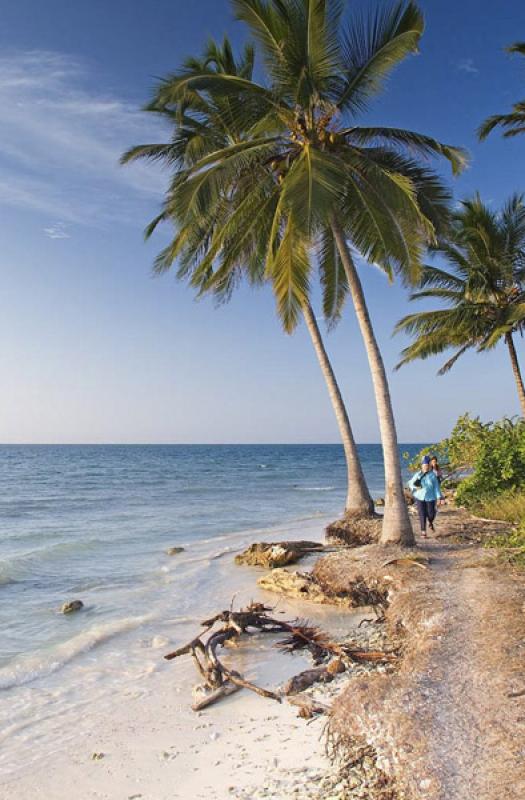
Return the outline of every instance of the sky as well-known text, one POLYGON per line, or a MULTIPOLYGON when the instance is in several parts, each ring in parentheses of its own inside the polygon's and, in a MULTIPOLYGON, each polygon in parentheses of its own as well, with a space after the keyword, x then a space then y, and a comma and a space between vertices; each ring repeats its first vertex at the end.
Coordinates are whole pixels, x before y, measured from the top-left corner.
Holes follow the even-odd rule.
MULTIPOLYGON (((234 21, 228 0, 148 0, 96 0, 77 4, 67 0, 0 0, 0 299, 0 443, 145 443, 338 442, 338 433, 325 387, 304 325, 291 337, 282 333, 269 287, 256 291, 240 288, 228 305, 216 309, 210 300, 195 301, 191 290, 168 276, 152 278, 151 263, 167 239, 162 231, 145 245, 141 231, 159 208, 166 177, 146 165, 119 167, 119 155, 132 144, 165 139, 166 130, 139 109, 149 96, 156 79, 176 69, 187 55, 198 53, 209 36, 229 35, 238 47, 246 39, 243 24, 234 21)), ((470 150, 471 166, 458 180, 449 177, 457 200, 478 190, 495 209, 513 192, 525 190, 525 137, 504 141, 497 132, 479 145, 474 130, 488 114, 506 111, 525 94, 525 61, 504 53, 504 46, 525 38, 525 7, 522 0, 480 5, 477 0, 422 0, 427 25, 419 53, 401 65, 361 122, 407 127, 470 150)), ((434 441, 447 434, 457 417, 467 410, 488 420, 519 413, 510 364, 503 346, 486 355, 467 354, 444 378, 435 375, 442 362, 438 357, 392 371, 405 340, 391 335, 397 319, 416 308, 399 282, 391 285, 378 270, 363 263, 359 270, 389 375, 400 442, 434 441)), ((325 338, 358 441, 376 442, 379 436, 368 363, 350 305, 338 327, 325 338)), ((348 11, 375 8, 377 2, 348 2, 348 11)), ((523 342, 517 341, 518 355, 524 359, 523 342)))

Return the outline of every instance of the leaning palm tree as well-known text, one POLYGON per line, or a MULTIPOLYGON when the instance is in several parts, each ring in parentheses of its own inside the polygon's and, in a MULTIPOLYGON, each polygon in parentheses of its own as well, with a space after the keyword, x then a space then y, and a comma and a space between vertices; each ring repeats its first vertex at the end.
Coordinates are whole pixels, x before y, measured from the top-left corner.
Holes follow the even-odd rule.
MULTIPOLYGON (((186 93, 183 103, 176 109, 163 107, 157 92, 145 110, 160 115, 173 129, 171 141, 163 144, 136 146, 127 151, 121 159, 122 163, 143 159, 159 161, 170 169, 173 184, 198 158, 228 146, 231 141, 239 140, 241 133, 236 122, 236 115, 231 113, 233 101, 228 97, 205 98, 195 93, 186 93)), ((345 513, 347 518, 356 520, 375 516, 374 503, 369 492, 345 404, 314 313, 309 301, 302 306, 302 314, 326 384, 340 433, 347 466, 347 490, 345 513)), ((190 58, 185 61, 181 72, 171 77, 171 82, 184 78, 191 74, 221 74, 251 79, 254 65, 254 50, 249 44, 240 58, 236 59, 230 42, 226 36, 221 46, 213 40, 208 41, 201 58, 190 58)), ((229 299, 237 275, 230 274, 230 280, 223 284, 215 283, 210 287, 200 268, 205 251, 202 244, 211 233, 202 227, 202 215, 193 221, 194 230, 191 236, 188 229, 184 247, 179 254, 178 278, 184 279, 193 278, 193 285, 201 295, 211 292, 219 302, 229 299)), ((264 280, 263 262, 255 260, 244 248, 245 263, 239 258, 239 265, 251 284, 261 284, 264 280)), ((324 309, 330 324, 334 325, 339 316, 345 296, 333 297, 331 284, 327 278, 324 293, 324 309)), ((178 227, 178 221, 167 196, 162 213, 147 228, 145 235, 149 238, 160 221, 168 221, 178 227)), ((162 273, 173 265, 173 257, 166 258, 164 253, 156 260, 156 273, 162 273)), ((344 277, 340 281, 344 286, 344 277)))
POLYGON ((448 239, 439 243, 436 249, 450 264, 450 271, 427 265, 422 273, 420 290, 411 295, 411 299, 436 299, 445 303, 445 308, 408 315, 397 324, 396 330, 411 334, 414 338, 413 343, 403 350, 401 365, 419 358, 423 359, 451 348, 457 350, 438 372, 442 375, 451 368, 462 354, 471 349, 481 352, 493 348, 502 340, 507 346, 516 383, 523 416, 525 416, 525 389, 514 342, 514 335, 525 330, 525 208, 522 195, 514 195, 505 205, 500 213, 490 210, 478 196, 462 202, 461 210, 455 214, 448 239))
POLYGON ((344 34, 340 33, 341 2, 324 0, 232 0, 238 18, 245 21, 261 48, 266 76, 265 85, 243 77, 205 72, 167 79, 157 89, 157 103, 180 119, 194 98, 225 103, 239 133, 224 146, 199 156, 176 175, 169 189, 165 210, 177 223, 177 235, 161 257, 167 265, 177 259, 200 226, 198 266, 193 271, 191 282, 208 290, 216 286, 228 291, 237 278, 241 261, 272 280, 278 308, 285 329, 292 332, 308 303, 316 256, 320 259, 321 272, 333 298, 350 293, 368 354, 378 410, 385 465, 385 507, 382 542, 414 542, 404 499, 398 444, 386 373, 353 258, 357 252, 392 275, 399 271, 408 281, 417 278, 423 249, 448 209, 449 194, 435 174, 419 163, 422 156, 445 156, 457 172, 464 164, 463 152, 412 131, 381 127, 357 127, 355 120, 395 65, 417 49, 424 23, 415 4, 402 2, 377 12, 369 21, 358 18, 344 34))
MULTIPOLYGON (((525 99, 514 104, 510 113, 493 115, 486 119, 478 129, 478 135, 480 140, 485 140, 494 128, 499 127, 503 129, 503 137, 508 138, 525 133, 525 99)), ((525 43, 519 42, 507 47, 507 52, 520 54, 525 56, 525 43)))

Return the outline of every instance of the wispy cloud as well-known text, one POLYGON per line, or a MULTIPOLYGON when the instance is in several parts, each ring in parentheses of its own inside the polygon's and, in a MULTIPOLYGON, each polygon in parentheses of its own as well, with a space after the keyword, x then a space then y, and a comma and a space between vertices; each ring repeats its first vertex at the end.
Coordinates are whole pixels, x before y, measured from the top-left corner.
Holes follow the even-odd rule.
POLYGON ((473 58, 466 58, 458 62, 456 66, 459 71, 462 71, 472 75, 479 75, 479 69, 475 64, 473 58))
POLYGON ((67 239, 71 238, 70 235, 67 231, 65 223, 59 221, 46 228, 44 228, 44 232, 47 237, 53 239, 67 239))
POLYGON ((133 105, 102 90, 91 88, 95 80, 83 64, 63 54, 41 51, 9 53, 0 57, 0 203, 47 214, 49 219, 45 233, 53 238, 65 238, 68 234, 50 220, 100 226, 112 222, 145 221, 144 215, 154 209, 155 199, 161 196, 163 181, 161 173, 139 164, 124 168, 118 164, 119 155, 131 145, 145 141, 162 141, 165 131, 133 105))

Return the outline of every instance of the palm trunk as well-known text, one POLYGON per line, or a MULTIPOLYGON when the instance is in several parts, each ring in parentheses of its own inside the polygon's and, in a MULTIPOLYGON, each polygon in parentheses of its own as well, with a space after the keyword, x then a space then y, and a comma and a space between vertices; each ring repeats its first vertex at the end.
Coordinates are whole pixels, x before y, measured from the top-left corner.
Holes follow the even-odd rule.
POLYGON ((338 221, 334 218, 332 222, 332 228, 338 249, 346 274, 356 314, 368 357, 375 395, 383 450, 385 477, 385 504, 381 540, 381 544, 398 543, 409 546, 415 543, 414 536, 405 500, 395 423, 387 378, 381 353, 378 346, 370 319, 361 283, 348 247, 344 233, 338 221))
POLYGON ((518 393, 522 414, 525 418, 525 387, 523 381, 515 347, 512 335, 510 332, 505 334, 505 339, 509 352, 513 371, 517 386, 518 393))
POLYGON ((369 517, 374 515, 374 504, 367 487, 346 409, 329 359, 311 306, 309 304, 303 308, 304 317, 327 387, 337 421, 343 445, 347 467, 347 484, 346 514, 358 517, 369 517))

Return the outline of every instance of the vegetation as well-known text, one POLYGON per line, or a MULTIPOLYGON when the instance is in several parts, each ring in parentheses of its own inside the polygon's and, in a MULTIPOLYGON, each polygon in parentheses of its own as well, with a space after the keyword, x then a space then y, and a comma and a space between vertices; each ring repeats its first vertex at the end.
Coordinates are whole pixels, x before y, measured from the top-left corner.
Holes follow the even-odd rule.
POLYGON ((525 518, 522 519, 518 527, 509 534, 498 534, 488 539, 485 545, 486 547, 497 548, 501 549, 504 560, 516 566, 525 567, 525 518))
POLYGON ((475 509, 476 515, 491 519, 506 521, 514 524, 518 524, 525 519, 525 488, 509 490, 492 496, 486 496, 475 503, 475 509))
MULTIPOLYGON (((525 133, 525 100, 514 104, 512 112, 506 114, 494 115, 485 120, 478 130, 478 135, 480 140, 484 140, 494 128, 499 127, 503 128, 503 136, 508 138, 525 133)), ((507 48, 507 51, 511 53, 517 53, 525 56, 525 43, 520 42, 514 44, 507 48)))
POLYGON ((500 341, 504 341, 508 349, 522 411, 525 417, 525 389, 513 338, 516 333, 522 334, 525 326, 525 208, 522 195, 514 195, 506 204, 500 213, 490 210, 478 196, 462 202, 461 210, 454 215, 446 238, 440 240, 435 250, 450 263, 450 271, 427 265, 422 272, 419 290, 411 295, 411 300, 428 299, 443 301, 447 307, 437 310, 425 311, 406 316, 398 323, 395 330, 413 335, 414 342, 403 350, 400 366, 418 358, 423 359, 451 348, 457 350, 440 370, 439 375, 447 372, 464 352, 473 349, 482 352, 494 348, 500 341))
MULTIPOLYGON (((229 95, 212 96, 194 92, 186 93, 179 106, 173 103, 166 106, 162 99, 164 85, 145 109, 161 116, 173 130, 171 142, 158 145, 141 145, 133 148, 122 157, 123 163, 138 159, 153 159, 161 162, 171 171, 171 186, 184 179, 186 170, 206 156, 227 148, 231 142, 241 139, 245 132, 239 126, 244 120, 232 113, 233 101, 229 95)), ((265 279, 263 261, 251 253, 256 234, 255 229, 247 240, 238 263, 223 279, 210 281, 208 269, 202 270, 202 264, 208 257, 206 237, 210 237, 221 220, 211 218, 208 230, 202 223, 203 215, 193 215, 190 220, 185 213, 179 222, 186 230, 184 241, 178 246, 177 235, 168 248, 160 254, 156 262, 156 271, 160 273, 172 267, 174 259, 173 252, 178 251, 177 277, 190 283, 200 295, 212 294, 219 303, 229 300, 241 274, 253 285, 260 285, 265 279)), ((313 311, 308 301, 302 305, 302 314, 324 377, 339 428, 347 463, 347 495, 345 508, 347 515, 354 517, 370 517, 374 515, 374 504, 367 486, 346 408, 313 311)), ((229 41, 226 37, 221 45, 209 40, 201 58, 189 58, 184 64, 182 70, 169 78, 173 83, 207 73, 251 80, 254 66, 254 50, 249 44, 240 58, 236 59, 229 41)), ((148 239, 160 221, 172 222, 177 232, 178 214, 172 209, 172 191, 165 199, 163 211, 145 231, 148 239)), ((329 308, 328 316, 333 320, 337 312, 327 287, 325 294, 325 309, 329 308)))
POLYGON ((431 453, 436 455, 445 473, 445 483, 457 485, 456 499, 458 503, 472 509, 479 507, 483 503, 489 503, 506 493, 525 491, 525 420, 520 418, 516 421, 506 418, 498 422, 482 423, 479 418, 471 418, 468 413, 459 418, 450 436, 430 447, 424 448, 410 463, 410 469, 417 469, 423 455, 431 453))
POLYGON ((445 471, 444 486, 456 486, 456 502, 467 507, 473 514, 490 519, 507 521, 514 526, 511 533, 499 534, 486 541, 486 546, 504 548, 507 558, 513 563, 525 564, 525 419, 515 421, 508 419, 486 424, 465 414, 458 421, 450 436, 432 447, 424 448, 410 464, 411 470, 417 468, 423 455, 430 453, 436 454, 445 471))
MULTIPOLYGON (((416 50, 423 30, 423 17, 415 4, 402 2, 378 12, 366 22, 356 16, 352 26, 342 34, 340 23, 342 4, 334 0, 233 0, 233 7, 261 49, 266 81, 260 85, 247 76, 192 69, 161 82, 154 101, 155 109, 171 116, 178 126, 173 143, 141 150, 143 156, 171 161, 176 170, 159 220, 169 219, 176 225, 176 236, 157 261, 157 268, 168 267, 181 255, 181 268, 191 272, 191 283, 202 291, 214 290, 227 296, 244 270, 272 282, 284 330, 292 331, 308 304, 314 261, 318 259, 327 316, 334 321, 339 316, 345 296, 350 293, 369 358, 376 397, 384 455, 386 487, 382 541, 414 542, 404 500, 395 424, 386 373, 353 258, 356 251, 392 276, 398 271, 409 282, 418 276, 423 248, 441 229, 448 212, 449 192, 438 177, 419 160, 430 155, 446 157, 456 173, 465 164, 465 153, 421 134, 393 128, 356 126, 356 117, 379 90, 393 67, 416 50), (189 162, 180 146, 181 129, 191 137, 192 158, 189 162), (212 103, 215 115, 209 123, 193 110, 212 103), (203 144, 216 134, 218 142, 210 152, 203 144), (225 146, 222 138, 225 128, 232 132, 225 146), (194 253, 191 264, 182 254, 194 253)), ((128 159, 139 155, 138 150, 128 152, 128 159)))

